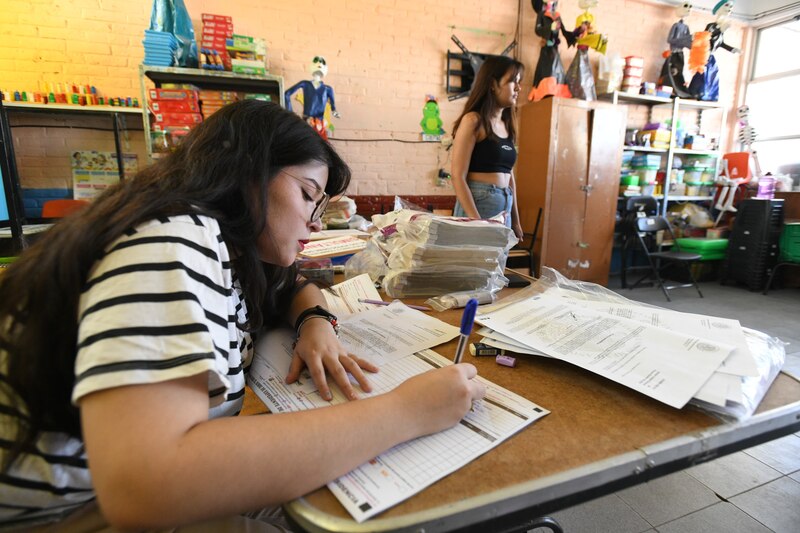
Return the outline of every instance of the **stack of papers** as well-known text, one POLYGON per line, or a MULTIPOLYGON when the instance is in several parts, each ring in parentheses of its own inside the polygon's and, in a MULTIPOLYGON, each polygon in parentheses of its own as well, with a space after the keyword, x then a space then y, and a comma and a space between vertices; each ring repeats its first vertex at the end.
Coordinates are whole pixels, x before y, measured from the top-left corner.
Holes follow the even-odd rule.
POLYGON ((406 210, 373 217, 373 222, 382 231, 375 237, 378 248, 386 254, 386 270, 382 287, 391 297, 405 297, 432 296, 464 291, 497 290, 507 284, 507 280, 503 275, 507 250, 518 242, 512 231, 498 220, 475 220, 441 216, 406 210))
MULTIPOLYGON (((473 404, 473 408, 459 424, 447 430, 400 444, 328 484, 330 490, 357 522, 361 522, 401 502, 485 453, 527 426, 549 413, 546 409, 486 380, 475 377, 487 386, 486 398, 473 404)), ((374 391, 361 396, 372 396, 390 391, 409 378, 427 371, 449 365, 452 361, 426 348, 448 341, 458 335, 458 328, 396 302, 384 307, 359 303, 358 298, 379 298, 368 276, 363 275, 331 288, 325 295, 331 310, 340 314, 340 337, 344 346, 351 352, 368 359, 379 366, 380 372, 368 375, 374 391), (347 309, 360 309, 351 315, 347 309)), ((284 382, 291 360, 293 335, 287 330, 272 332, 258 341, 247 382, 272 413, 292 412, 347 402, 334 383, 330 385, 334 396, 332 403, 322 400, 308 373, 304 373, 298 382, 288 385, 284 382)))
POLYGON ((622 384, 676 408, 681 408, 693 398, 722 407, 729 403, 742 403, 743 379, 758 376, 757 364, 748 347, 743 330, 738 321, 610 301, 588 301, 571 297, 568 292, 552 289, 543 293, 476 316, 476 322, 486 327, 478 333, 487 336, 482 342, 519 353, 546 356, 563 360, 622 384))
POLYGON ((337 237, 318 240, 314 240, 308 243, 299 255, 312 258, 341 256, 351 254, 363 250, 366 245, 367 241, 354 235, 346 235, 337 237))

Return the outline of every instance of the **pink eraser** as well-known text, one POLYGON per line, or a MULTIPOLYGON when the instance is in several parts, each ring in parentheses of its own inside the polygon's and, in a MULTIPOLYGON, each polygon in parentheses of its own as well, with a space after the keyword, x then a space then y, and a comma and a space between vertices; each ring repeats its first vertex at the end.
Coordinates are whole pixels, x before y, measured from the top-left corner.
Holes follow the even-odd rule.
POLYGON ((516 362, 515 358, 510 356, 504 355, 498 355, 496 358, 496 363, 504 366, 511 367, 515 367, 516 362))

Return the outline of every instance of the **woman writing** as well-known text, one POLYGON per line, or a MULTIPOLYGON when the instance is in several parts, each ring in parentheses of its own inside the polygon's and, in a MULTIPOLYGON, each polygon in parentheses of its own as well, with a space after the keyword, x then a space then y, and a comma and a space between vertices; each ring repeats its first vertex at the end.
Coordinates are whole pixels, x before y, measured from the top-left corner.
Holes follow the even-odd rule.
POLYGON ((455 425, 484 392, 472 364, 455 365, 413 377, 392 392, 331 407, 291 414, 239 417, 255 330, 295 323, 298 337, 287 381, 292 382, 306 366, 323 397, 330 399, 329 378, 351 399, 358 398, 347 377, 350 373, 365 392, 371 389, 363 371, 377 371, 371 364, 347 353, 338 341, 320 291, 297 276, 293 260, 315 230, 330 197, 345 192, 351 172, 335 151, 298 117, 274 104, 250 100, 228 105, 192 131, 174 153, 104 193, 80 213, 57 224, 0 277, 0 526, 21 526, 63 519, 56 527, 78 529, 88 515, 120 528, 144 529, 175 527, 278 505, 321 486, 398 443, 455 425))
POLYGON ((503 56, 490 56, 483 63, 473 83, 472 89, 461 115, 454 124, 453 160, 451 173, 457 199, 454 211, 455 216, 486 219, 504 212, 506 225, 512 228, 517 237, 521 239, 523 234, 518 214, 513 166, 516 160, 514 107, 520 91, 520 82, 524 66, 519 61, 503 56))

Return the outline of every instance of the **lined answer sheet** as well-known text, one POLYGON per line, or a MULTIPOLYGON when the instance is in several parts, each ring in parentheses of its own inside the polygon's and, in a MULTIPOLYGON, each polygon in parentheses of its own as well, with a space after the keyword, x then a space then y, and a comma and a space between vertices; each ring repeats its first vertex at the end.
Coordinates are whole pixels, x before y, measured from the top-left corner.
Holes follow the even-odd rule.
MULTIPOLYGON (((511 392, 477 376, 487 386, 487 393, 484 399, 475 403, 472 410, 459 424, 447 430, 400 444, 330 483, 328 487, 356 521, 363 521, 397 504, 485 453, 525 427, 546 415, 549 411, 511 392)), ((296 411, 347 402, 336 386, 332 383, 333 401, 329 403, 322 399, 310 381, 288 385, 284 383, 280 360, 280 346, 290 346, 290 333, 284 332, 284 339, 274 337, 282 332, 273 332, 258 343, 248 379, 251 387, 273 413, 296 411)), ((391 390, 410 377, 453 362, 428 349, 381 365, 379 373, 368 375, 375 391, 369 394, 361 392, 362 396, 377 395, 391 390)))

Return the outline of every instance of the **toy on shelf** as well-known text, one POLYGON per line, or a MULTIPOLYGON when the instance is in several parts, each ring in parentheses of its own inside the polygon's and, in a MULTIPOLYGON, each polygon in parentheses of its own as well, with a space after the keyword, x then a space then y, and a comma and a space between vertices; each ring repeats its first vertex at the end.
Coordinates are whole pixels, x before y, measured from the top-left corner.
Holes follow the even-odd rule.
POLYGON ((445 131, 442 127, 443 123, 440 117, 440 112, 437 100, 433 95, 427 95, 425 104, 423 108, 423 117, 420 123, 422 130, 422 134, 423 140, 432 141, 440 140, 445 131))
POLYGON ((740 53, 739 49, 731 46, 723 41, 723 35, 730 25, 728 18, 734 6, 733 0, 720 0, 711 11, 716 17, 715 22, 709 23, 706 27, 704 32, 698 32, 695 36, 690 54, 690 67, 695 73, 688 87, 688 91, 695 99, 707 101, 717 101, 719 97, 719 72, 714 53, 720 47, 732 53, 740 53), (703 64, 701 60, 707 56, 707 61, 703 64))
POLYGON ((580 35, 577 40, 577 52, 566 74, 566 83, 573 97, 584 100, 596 100, 596 95, 594 78, 589 60, 588 49, 593 48, 604 55, 607 47, 607 37, 595 31, 594 24, 594 17, 588 9, 598 6, 598 0, 579 0, 578 4, 584 11, 577 18, 575 31, 580 35))
POLYGON ((739 128, 737 139, 744 147, 746 151, 739 153, 725 154, 722 161, 722 169, 716 183, 719 188, 719 194, 715 208, 720 211, 715 224, 716 226, 726 212, 735 212, 738 210, 733 206, 737 190, 742 185, 748 183, 752 178, 749 168, 749 161, 752 156, 755 172, 754 176, 759 183, 759 193, 761 188, 761 181, 766 179, 762 173, 757 152, 752 147, 756 140, 757 134, 749 122, 749 107, 745 105, 737 108, 737 117, 739 121, 739 128))
POLYGON ((683 48, 692 48, 692 35, 688 26, 684 21, 690 14, 692 7, 691 2, 684 2, 676 8, 676 14, 679 18, 678 22, 674 23, 671 28, 667 39, 670 49, 665 54, 666 58, 662 68, 658 82, 660 85, 672 87, 674 96, 685 98, 691 98, 683 73, 685 64, 683 48))
POLYGON ((336 111, 333 88, 327 85, 323 81, 324 76, 327 75, 328 69, 325 58, 321 56, 314 56, 311 67, 312 80, 304 80, 297 83, 285 91, 285 105, 287 109, 292 109, 291 102, 291 97, 297 90, 302 90, 303 104, 303 116, 322 138, 328 139, 328 129, 325 118, 327 106, 330 106, 330 113, 333 117, 340 118, 340 114, 336 111))
POLYGON ((40 89, 36 91, 18 90, 1 90, 0 94, 5 102, 14 102, 40 104, 60 104, 80 106, 89 106, 104 105, 118 107, 130 107, 139 108, 138 98, 130 97, 102 97, 95 86, 66 83, 39 82, 40 89))
POLYGON ((564 29, 560 14, 556 11, 558 2, 554 1, 532 0, 532 6, 537 15, 535 29, 535 33, 542 38, 542 45, 534 76, 533 87, 527 98, 531 101, 537 101, 547 96, 562 96, 568 98, 572 96, 566 84, 566 75, 559 55, 558 48, 560 41, 559 33, 561 33, 570 47, 576 43, 575 32, 571 32, 564 29))

